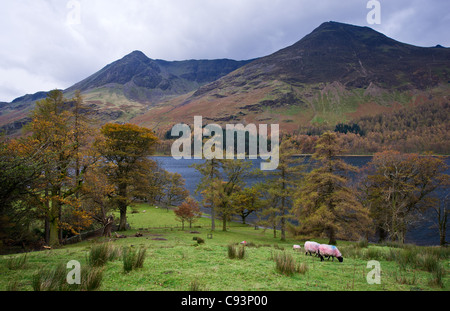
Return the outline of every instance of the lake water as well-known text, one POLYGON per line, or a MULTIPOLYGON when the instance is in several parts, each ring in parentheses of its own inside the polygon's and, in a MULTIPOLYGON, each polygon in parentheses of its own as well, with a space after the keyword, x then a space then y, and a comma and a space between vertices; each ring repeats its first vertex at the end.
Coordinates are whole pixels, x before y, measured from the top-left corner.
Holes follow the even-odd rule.
MULTIPOLYGON (((196 188, 202 176, 196 169, 190 166, 195 163, 201 163, 205 160, 188 159, 176 160, 171 157, 151 157, 155 160, 160 163, 161 167, 170 172, 176 172, 182 175, 185 180, 186 187, 192 196, 198 200, 202 200, 200 195, 195 195, 196 188)), ((439 245, 439 232, 437 228, 430 228, 433 224, 434 217, 432 220, 427 221, 423 221, 409 232, 406 237, 406 243, 413 243, 417 245, 439 245)), ((348 163, 357 167, 363 167, 373 158, 370 156, 346 156, 342 158, 348 163)), ((252 184, 258 181, 264 180, 261 178, 252 177, 247 180, 247 184, 252 184)), ((251 160, 254 168, 260 168, 261 159, 257 159, 255 160, 251 160)), ((443 197, 449 193, 449 188, 438 192, 439 197, 443 197)), ((246 222, 251 223, 256 218, 249 216, 246 222)), ((450 158, 446 158, 446 163, 450 166, 450 158)), ((447 240, 450 239, 449 230, 447 230, 447 240)), ((431 216, 431 211, 429 211, 426 216, 431 216)), ((450 169, 445 173, 450 174, 450 169)), ((206 209, 205 213, 209 213, 206 209)))

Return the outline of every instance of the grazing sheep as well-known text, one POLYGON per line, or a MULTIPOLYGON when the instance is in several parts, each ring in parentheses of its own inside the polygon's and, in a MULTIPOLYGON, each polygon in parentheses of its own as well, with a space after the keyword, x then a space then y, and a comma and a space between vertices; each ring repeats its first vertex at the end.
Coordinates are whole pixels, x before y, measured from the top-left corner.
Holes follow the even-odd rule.
POLYGON ((296 250, 300 251, 301 250, 301 246, 299 245, 293 245, 293 250, 296 250))
POLYGON ((312 253, 313 253, 317 255, 318 253, 320 244, 316 242, 310 241, 306 241, 304 245, 305 251, 305 255, 308 255, 308 252, 312 257, 312 253))
POLYGON ((334 257, 335 257, 340 261, 338 262, 343 262, 343 258, 342 255, 336 246, 332 245, 320 244, 319 249, 319 256, 321 259, 322 262, 324 260, 324 256, 329 258, 332 257, 334 262, 334 257))

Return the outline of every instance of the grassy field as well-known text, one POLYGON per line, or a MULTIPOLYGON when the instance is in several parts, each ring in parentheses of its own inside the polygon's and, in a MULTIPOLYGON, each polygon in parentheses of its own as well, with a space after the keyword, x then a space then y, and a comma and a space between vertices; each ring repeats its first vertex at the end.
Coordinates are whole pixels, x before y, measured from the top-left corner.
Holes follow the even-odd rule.
MULTIPOLYGON (((100 276, 98 283, 94 288, 101 291, 186 291, 195 290, 218 291, 401 291, 419 290, 436 291, 448 290, 449 249, 445 248, 370 244, 359 242, 338 241, 338 247, 343 254, 344 260, 341 264, 336 260, 323 261, 292 249, 293 244, 303 245, 304 241, 289 239, 285 242, 273 237, 273 231, 260 229, 232 222, 227 232, 221 231, 221 221, 216 222, 217 230, 208 238, 210 219, 202 218, 191 228, 155 228, 162 226, 175 226, 181 224, 175 220, 173 211, 139 204, 130 211, 128 220, 133 229, 122 233, 128 237, 109 240, 102 237, 55 249, 0 257, 0 290, 31 291, 36 288, 38 276, 63 266, 60 273, 64 281, 69 270, 64 267, 71 259, 80 262, 82 269, 93 265, 93 251, 107 245, 109 258, 96 270, 100 276), (380 284, 369 284, 367 278, 374 266, 367 266, 369 260, 378 260, 381 269, 380 284), (275 259, 282 255, 290 259, 294 269, 291 275, 277 271, 275 259), (144 261, 141 267, 130 267, 130 272, 123 269, 128 258, 123 254, 138 254, 140 249, 144 261), (244 240, 248 242, 242 259, 230 259, 228 255, 231 244, 239 250, 239 242, 244 240), (204 243, 198 243, 198 238, 204 239, 204 243), (138 231, 142 236, 134 237, 138 231)), ((322 243, 327 240, 314 239, 322 243)))

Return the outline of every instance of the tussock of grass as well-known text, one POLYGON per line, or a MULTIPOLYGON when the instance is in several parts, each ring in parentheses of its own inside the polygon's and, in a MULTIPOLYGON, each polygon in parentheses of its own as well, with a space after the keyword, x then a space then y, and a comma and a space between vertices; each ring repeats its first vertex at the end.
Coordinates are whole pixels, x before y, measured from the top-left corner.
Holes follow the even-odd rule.
POLYGON ((297 272, 301 274, 305 274, 309 269, 308 265, 305 263, 303 262, 298 265, 297 272))
POLYGON ((444 286, 443 279, 445 275, 445 270, 441 263, 437 263, 437 264, 431 272, 431 277, 429 283, 432 286, 437 286, 443 288, 444 286))
POLYGON ((124 248, 122 252, 123 256, 122 258, 123 260, 123 269, 125 273, 132 271, 136 255, 135 251, 133 250, 129 247, 125 248, 124 248))
POLYGON ((83 269, 82 267, 82 274, 81 278, 82 282, 81 285, 81 290, 93 291, 99 289, 102 283, 104 270, 103 268, 98 268, 86 267, 83 269))
POLYGON ((274 260, 276 264, 276 270, 281 273, 285 275, 289 276, 295 273, 296 269, 296 263, 294 259, 291 254, 284 252, 279 252, 275 254, 274 259, 274 260))
POLYGON ((133 268, 142 268, 145 260, 146 254, 146 249, 144 248, 140 248, 137 253, 133 268))
POLYGON ((273 257, 274 260, 276 265, 276 270, 280 273, 288 276, 292 276, 295 273, 299 273, 304 274, 308 271, 308 267, 306 263, 302 263, 298 264, 291 254, 285 251, 280 251, 282 252, 277 252, 273 257))
POLYGON ((368 240, 365 238, 361 238, 356 244, 357 247, 362 248, 367 248, 368 246, 368 240))
POLYGON ((22 269, 25 265, 27 261, 27 254, 23 254, 25 255, 11 257, 7 259, 6 260, 6 266, 7 266, 9 270, 15 270, 22 269))
POLYGON ((233 259, 243 259, 245 256, 245 246, 242 245, 238 246, 231 244, 229 244, 228 247, 228 258, 233 259))
POLYGON ((91 247, 89 254, 88 261, 89 265, 96 267, 104 266, 108 261, 112 261, 119 257, 120 253, 118 249, 114 247, 111 243, 99 243, 101 244, 96 244, 91 247))
POLYGON ((411 285, 415 285, 417 282, 417 280, 415 272, 414 272, 412 276, 408 276, 404 271, 399 271, 399 272, 394 274, 394 277, 397 283, 402 284, 411 285))
POLYGON ((77 290, 86 291, 93 291, 97 289, 101 286, 103 278, 103 270, 102 268, 87 266, 82 267, 80 273, 80 284, 69 284, 67 281, 67 271, 64 264, 60 264, 53 268, 46 268, 38 271, 32 278, 32 287, 34 291, 73 291, 77 290))
POLYGON ((134 269, 142 268, 145 260, 146 254, 146 250, 145 248, 141 248, 138 250, 136 250, 131 247, 124 247, 122 252, 123 256, 123 269, 126 274, 134 269))
POLYGON ((58 291, 71 289, 68 286, 66 278, 66 268, 62 263, 55 268, 53 269, 48 268, 38 271, 33 277, 32 282, 32 286, 34 291, 58 291))
POLYGON ((189 283, 189 291, 202 291, 204 286, 203 285, 198 279, 195 279, 189 283))

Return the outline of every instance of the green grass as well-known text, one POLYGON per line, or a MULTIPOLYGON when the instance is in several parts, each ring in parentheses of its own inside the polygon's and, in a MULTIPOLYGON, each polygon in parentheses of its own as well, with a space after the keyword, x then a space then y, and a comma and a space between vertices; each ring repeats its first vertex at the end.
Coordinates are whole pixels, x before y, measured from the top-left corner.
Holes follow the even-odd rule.
MULTIPOLYGON (((210 239, 210 219, 203 218, 193 225, 203 226, 182 231, 178 228, 145 229, 150 227, 179 225, 171 210, 151 207, 147 205, 137 205, 133 215, 130 211, 128 220, 133 229, 122 233, 128 238, 114 239, 108 243, 108 254, 115 253, 108 257, 103 249, 98 250, 106 260, 102 260, 100 284, 91 287, 103 291, 112 291, 116 290, 131 291, 144 290, 148 291, 171 290, 249 291, 346 290, 371 291, 448 290, 450 284, 448 275, 449 259, 449 249, 409 246, 404 247, 368 244, 359 242, 338 241, 338 246, 344 257, 344 262, 326 260, 322 262, 317 258, 292 249, 292 244, 303 244, 303 242, 289 238, 284 242, 272 236, 272 230, 265 230, 230 222, 228 232, 221 231, 221 221, 216 222, 217 228, 210 239), (142 266, 125 271, 123 253, 124 249, 129 250, 136 254, 141 250, 146 250, 141 261, 142 266), (370 270, 367 266, 368 260, 379 260, 381 268, 381 284, 368 284, 366 277, 370 270), (274 259, 283 250, 296 272, 287 275, 279 272, 274 259), (228 254, 228 245, 237 245, 244 240, 248 242, 243 259, 229 259, 228 254), (203 238, 204 243, 198 243, 193 237, 203 238), (144 235, 141 237, 132 237, 138 231, 144 235)), ((91 251, 106 241, 103 237, 56 249, 28 253, 25 262, 20 255, 6 255, 0 257, 0 290, 32 291, 37 272, 57 268, 71 260, 79 261, 82 267, 89 267, 91 251)), ((327 241, 323 239, 315 239, 322 244, 327 241)))

